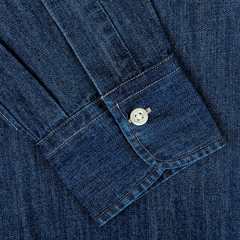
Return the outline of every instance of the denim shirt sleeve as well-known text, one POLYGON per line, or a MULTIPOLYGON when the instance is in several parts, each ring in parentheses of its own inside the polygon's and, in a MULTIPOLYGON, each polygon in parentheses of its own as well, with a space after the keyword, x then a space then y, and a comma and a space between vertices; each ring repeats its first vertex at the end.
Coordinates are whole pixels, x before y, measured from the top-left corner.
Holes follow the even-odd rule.
POLYGON ((163 30, 151 3, 145 0, 134 3, 127 1, 67 1, 50 1, 44 0, 26 4, 22 1, 15 3, 6 1, 1 4, 1 11, 0 79, 1 83, 0 96, 0 115, 10 126, 26 137, 32 139, 62 181, 100 227, 145 193, 168 171, 183 168, 225 146, 226 142, 202 99, 183 70, 179 62, 172 52, 163 30), (149 109, 147 122, 140 126, 129 121, 131 112, 136 108, 149 109))

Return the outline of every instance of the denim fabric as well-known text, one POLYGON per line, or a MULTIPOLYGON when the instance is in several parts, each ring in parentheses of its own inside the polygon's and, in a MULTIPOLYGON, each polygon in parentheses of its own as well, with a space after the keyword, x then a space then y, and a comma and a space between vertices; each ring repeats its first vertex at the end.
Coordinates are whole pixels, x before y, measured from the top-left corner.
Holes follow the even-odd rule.
POLYGON ((239 142, 238 138, 239 82, 239 26, 238 22, 239 2, 201 1, 180 3, 160 1, 73 1, 27 1, 21 0, 0 2, 0 82, 0 115, 2 119, 0 123, 0 236, 4 239, 240 239, 239 212, 239 142), (128 121, 132 110, 139 107, 151 110, 147 124, 138 127, 128 121))

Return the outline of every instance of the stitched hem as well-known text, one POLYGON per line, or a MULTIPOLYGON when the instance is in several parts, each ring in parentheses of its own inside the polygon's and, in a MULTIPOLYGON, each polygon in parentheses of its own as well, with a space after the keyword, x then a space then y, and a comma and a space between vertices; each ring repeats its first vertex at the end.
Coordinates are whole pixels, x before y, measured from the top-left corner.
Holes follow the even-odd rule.
POLYGON ((93 219, 99 226, 102 226, 110 220, 129 205, 133 202, 140 198, 150 191, 157 187, 158 186, 162 183, 166 181, 170 178, 194 163, 210 154, 215 152, 226 146, 226 142, 223 137, 220 138, 214 141, 209 145, 209 144, 204 148, 193 154, 192 153, 192 158, 190 162, 189 161, 184 164, 180 170, 178 170, 171 175, 165 179, 164 179, 159 183, 148 191, 148 190, 159 178, 163 173, 163 171, 161 170, 155 169, 150 173, 131 190, 125 195, 110 207, 109 208, 105 210, 93 219))
MULTIPOLYGON (((168 176, 165 176, 165 171, 164 172, 154 184, 144 192, 140 195, 138 197, 136 200, 137 200, 143 196, 150 192, 165 182, 174 176, 187 168, 196 162, 206 156, 202 156, 202 157, 190 162, 185 165, 182 166, 178 168, 172 169, 167 169, 166 171, 172 171, 172 173, 170 174, 166 174, 168 176)), ((217 142, 218 148, 217 147, 215 151, 213 151, 208 154, 214 153, 214 152, 219 150, 225 146, 226 146, 226 142, 224 143, 223 141, 223 146, 220 140, 218 144, 217 142)))
POLYGON ((97 226, 102 226, 115 216, 133 202, 153 184, 158 178, 162 175, 163 171, 155 169, 153 169, 150 173, 145 176, 138 184, 114 204, 92 219, 99 225, 97 226))

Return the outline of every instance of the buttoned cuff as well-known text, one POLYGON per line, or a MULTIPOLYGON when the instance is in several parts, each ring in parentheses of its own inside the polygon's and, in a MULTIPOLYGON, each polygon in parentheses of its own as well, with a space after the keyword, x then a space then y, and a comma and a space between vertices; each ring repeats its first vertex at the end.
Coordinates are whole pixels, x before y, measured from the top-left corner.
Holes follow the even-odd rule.
POLYGON ((103 225, 151 188, 167 169, 180 169, 224 147, 226 142, 201 98, 183 71, 174 55, 170 55, 167 59, 118 86, 74 115, 50 133, 38 143, 39 148, 60 178, 77 199, 86 209, 99 226, 103 225), (133 112, 135 108, 139 112, 133 112))

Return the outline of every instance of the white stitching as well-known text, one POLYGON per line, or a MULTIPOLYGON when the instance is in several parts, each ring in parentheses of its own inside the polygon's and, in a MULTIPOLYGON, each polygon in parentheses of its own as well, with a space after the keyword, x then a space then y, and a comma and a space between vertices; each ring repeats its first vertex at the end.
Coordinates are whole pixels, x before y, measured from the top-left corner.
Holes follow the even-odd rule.
POLYGON ((59 145, 51 152, 47 155, 46 154, 46 158, 51 155, 60 147, 68 141, 74 136, 79 133, 79 132, 85 128, 90 124, 99 118, 107 112, 110 110, 108 110, 106 111, 93 120, 91 121, 86 125, 82 128, 80 129, 72 135, 59 145))
POLYGON ((157 67, 158 67, 167 61, 171 59, 174 55, 175 54, 172 54, 162 62, 159 63, 148 69, 134 77, 125 82, 124 82, 109 92, 104 95, 103 97, 105 97, 111 93, 115 91, 119 88, 133 80, 134 80, 139 77, 156 68, 157 67))
POLYGON ((18 131, 21 133, 21 132, 16 126, 15 128, 15 124, 14 126, 7 117, 1 112, 0 113, 5 119, 6 119, 8 123, 12 126, 18 131))
POLYGON ((104 98, 110 94, 115 91, 119 88, 133 80, 134 80, 139 77, 145 74, 151 70, 152 70, 164 63, 171 59, 174 55, 173 52, 171 55, 162 62, 161 62, 146 70, 136 76, 121 84, 109 92, 104 95, 94 102, 93 102, 88 106, 84 109, 79 111, 74 117, 69 119, 62 125, 61 125, 57 128, 44 139, 43 139, 36 144, 40 146, 42 144, 50 137, 63 127, 69 122, 71 121, 88 109, 90 107, 97 103, 104 98))
POLYGON ((48 136, 44 139, 43 139, 36 144, 38 145, 40 146, 43 142, 44 142, 55 133, 63 127, 69 122, 76 118, 77 116, 81 114, 85 111, 90 107, 95 104, 101 100, 101 98, 99 99, 94 102, 93 102, 88 106, 84 109, 79 111, 74 117, 69 119, 62 125, 61 125, 57 128, 48 136))
POLYGON ((215 139, 215 140, 200 148, 196 150, 195 151, 181 157, 175 159, 165 160, 161 160, 153 156, 146 148, 141 142, 127 120, 123 113, 118 104, 116 104, 122 116, 123 116, 129 127, 133 133, 135 137, 139 143, 150 156, 156 160, 162 162, 177 161, 175 160, 181 159, 188 156, 193 154, 198 151, 206 147, 216 141, 222 138, 222 136, 217 139, 215 139))
POLYGON ((160 81, 161 81, 166 78, 168 77, 180 69, 180 67, 174 70, 174 71, 162 78, 158 80, 144 88, 137 92, 131 95, 125 99, 118 103, 121 103, 127 100, 133 96, 139 93, 155 84, 159 82, 160 81))
MULTIPOLYGON (((7 121, 10 125, 14 127, 14 129, 18 131, 20 133, 24 135, 25 135, 23 132, 10 122, 10 121, 0 110, 0 113, 7 121)), ((33 134, 28 131, 27 131, 34 139, 38 140, 38 138, 33 135, 33 134)))
POLYGON ((79 133, 79 132, 85 128, 90 124, 95 121, 109 111, 115 107, 117 106, 115 106, 110 109, 104 112, 96 118, 91 121, 86 125, 80 129, 72 135, 59 145, 51 152, 47 155, 44 157, 47 157, 51 155, 60 147, 68 141, 74 136, 79 133))
MULTIPOLYGON (((82 128, 76 132, 71 136, 63 142, 50 153, 45 157, 48 157, 49 156, 56 151, 56 150, 70 139, 79 132, 86 127, 91 123, 93 122, 104 114, 117 106, 119 105, 117 103, 116 105, 106 111, 100 115, 96 118, 91 121, 86 125, 82 128)), ((143 89, 139 91, 138 92, 133 94, 127 98, 120 102, 121 103, 133 96, 137 94, 150 87, 161 80, 162 80, 169 76, 178 70, 180 68, 176 69, 171 73, 164 77, 149 85, 143 89)))

